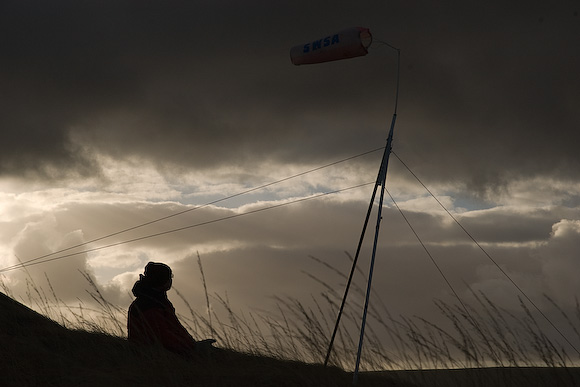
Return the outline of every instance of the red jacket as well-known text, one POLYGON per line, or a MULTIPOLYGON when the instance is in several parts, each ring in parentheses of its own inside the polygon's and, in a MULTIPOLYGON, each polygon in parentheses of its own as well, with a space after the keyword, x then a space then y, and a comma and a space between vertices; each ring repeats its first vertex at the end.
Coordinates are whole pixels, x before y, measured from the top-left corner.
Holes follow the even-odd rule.
POLYGON ((195 340, 183 326, 179 321, 175 313, 175 309, 167 297, 166 292, 161 291, 144 286, 139 280, 133 288, 133 292, 136 298, 129 308, 128 319, 128 338, 130 342, 145 345, 153 345, 157 343, 169 350, 181 354, 188 354, 192 353, 195 346, 195 340))

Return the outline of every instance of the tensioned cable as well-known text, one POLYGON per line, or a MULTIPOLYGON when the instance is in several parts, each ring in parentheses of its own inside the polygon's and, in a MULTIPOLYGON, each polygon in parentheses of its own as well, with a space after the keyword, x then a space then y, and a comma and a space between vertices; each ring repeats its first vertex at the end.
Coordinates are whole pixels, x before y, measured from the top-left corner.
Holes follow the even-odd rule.
POLYGON ((355 189, 376 183, 373 181, 345 188, 318 194, 302 198, 287 202, 269 206, 246 212, 194 224, 160 232, 143 236, 98 247, 55 257, 39 261, 36 259, 25 262, 15 267, 0 269, 0 273, 7 271, 45 263, 62 259, 77 255, 105 249, 125 244, 152 238, 169 234, 193 228, 207 225, 244 216, 289 205, 310 200, 316 199, 333 194, 355 189))
POLYGON ((302 176, 348 161, 382 150, 384 147, 374 149, 343 159, 293 175, 256 187, 219 199, 197 206, 190 208, 159 218, 149 221, 112 233, 69 247, 31 259, 21 262, 17 264, 0 269, 1 272, 23 267, 24 264, 41 260, 73 249, 82 247, 92 243, 96 242, 116 236, 156 223, 218 203, 259 190, 302 176))
POLYGON ((570 346, 579 356, 580 352, 560 330, 532 300, 514 280, 500 266, 472 235, 450 212, 406 164, 393 150, 392 152, 395 156, 411 174, 436 201, 439 205, 475 244, 484 254, 510 282, 551 326, 570 346))
POLYGON ((385 190, 390 197, 399 212, 426 253, 452 292, 468 315, 470 315, 466 307, 449 281, 440 267, 437 263, 432 255, 410 222, 407 217, 397 203, 394 198, 388 190, 385 190))
POLYGON ((477 321, 473 317, 464 303, 439 265, 414 228, 394 198, 388 190, 385 190, 390 197, 399 212, 426 253, 436 268, 446 284, 449 288, 460 305, 476 328, 481 332, 482 332, 477 321))

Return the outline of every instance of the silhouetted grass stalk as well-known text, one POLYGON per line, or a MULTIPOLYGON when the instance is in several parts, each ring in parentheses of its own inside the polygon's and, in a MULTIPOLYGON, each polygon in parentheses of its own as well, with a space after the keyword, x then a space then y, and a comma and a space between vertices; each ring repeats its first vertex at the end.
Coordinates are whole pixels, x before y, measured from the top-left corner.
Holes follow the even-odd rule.
MULTIPOLYGON (((553 341, 545 334, 533 313, 520 298, 520 305, 523 318, 497 306, 483 294, 472 292, 474 303, 467 312, 462 306, 435 300, 435 305, 447 322, 447 329, 418 316, 394 318, 378 295, 373 295, 373 302, 369 309, 369 317, 361 370, 433 369, 493 367, 568 367, 577 363, 568 354, 563 346, 553 341)), ((307 272, 307 277, 321 285, 324 290, 307 303, 291 297, 274 297, 277 307, 275 312, 247 313, 235 311, 226 295, 209 294, 201 259, 198 254, 198 264, 202 279, 207 313, 199 313, 176 288, 176 293, 190 313, 179 317, 196 338, 214 337, 220 347, 255 355, 317 363, 323 363, 341 297, 334 286, 307 272)), ((27 304, 65 327, 125 337, 126 310, 108 302, 92 277, 87 273, 81 273, 89 286, 88 294, 96 306, 88 306, 81 300, 77 306, 69 305, 58 298, 48 278, 49 295, 28 276, 26 283, 27 304)), ((361 305, 355 300, 364 298, 363 288, 353 283, 351 297, 345 309, 330 360, 332 364, 347 370, 352 369, 356 353, 361 305)), ((579 339, 580 306, 576 303, 575 320, 567 314, 551 299, 547 298, 551 305, 558 309, 567 323, 579 339)), ((345 276, 329 264, 312 256, 313 260, 345 280, 345 276)), ((13 296, 3 280, 0 285, 6 294, 13 296)))

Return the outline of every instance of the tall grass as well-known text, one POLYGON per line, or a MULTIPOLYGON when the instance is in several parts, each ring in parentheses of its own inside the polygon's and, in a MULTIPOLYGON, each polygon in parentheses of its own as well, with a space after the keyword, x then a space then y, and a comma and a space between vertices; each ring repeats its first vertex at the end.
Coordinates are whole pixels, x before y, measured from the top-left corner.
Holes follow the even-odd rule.
MULTIPOLYGON (((472 292, 474 302, 468 308, 435 300, 435 305, 446 322, 443 327, 421 317, 392 316, 387 307, 378 296, 374 297, 370 309, 361 370, 442 369, 496 367, 541 367, 564 368, 577 365, 578 356, 563 344, 548 337, 535 313, 520 299, 521 313, 516 314, 493 303, 485 294, 472 292)), ((204 287, 207 310, 199 313, 176 288, 176 294, 186 305, 188 314, 178 316, 194 336, 199 338, 214 337, 220 347, 248 354, 313 363, 323 363, 341 297, 336 290, 339 286, 332 285, 306 272, 307 277, 321 285, 323 291, 306 301, 288 297, 274 297, 278 309, 270 313, 239 311, 232 306, 227 295, 209 294, 201 259, 198 254, 198 264, 204 287)), ((87 282, 91 305, 79 300, 77 305, 67 304, 57 296, 48 277, 45 278, 48 291, 28 277, 25 303, 51 319, 68 328, 98 332, 120 337, 126 337, 126 310, 106 300, 93 278, 87 273, 80 273, 87 282)), ((332 364, 349 371, 356 356, 361 305, 356 300, 364 297, 352 297, 345 309, 330 360, 332 364)), ((562 317, 576 335, 575 340, 580 339, 580 307, 577 302, 574 316, 569 316, 551 299, 547 297, 548 302, 559 310, 562 317)), ((333 272, 343 281, 345 276, 329 264, 312 257, 314 261, 333 272)), ((355 283, 352 288, 353 293, 362 296, 364 289, 355 283)), ((3 280, 0 285, 7 295, 13 295, 3 280)))

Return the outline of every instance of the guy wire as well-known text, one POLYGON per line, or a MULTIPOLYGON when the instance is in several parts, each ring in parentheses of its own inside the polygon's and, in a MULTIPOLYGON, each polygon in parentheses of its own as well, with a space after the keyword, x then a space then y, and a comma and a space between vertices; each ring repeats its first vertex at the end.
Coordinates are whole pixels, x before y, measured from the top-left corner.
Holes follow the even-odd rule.
MULTIPOLYGON (((336 161, 302 172, 256 187, 219 199, 197 206, 190 208, 162 217, 149 221, 115 232, 72 246, 28 260, 21 261, 17 264, 0 269, 0 273, 23 267, 28 266, 37 261, 45 262, 49 262, 55 259, 45 259, 61 253, 85 246, 92 243, 116 236, 156 223, 221 202, 275 185, 286 181, 312 173, 332 166, 358 158, 385 149, 381 147, 336 161)), ((95 251, 92 249, 68 254, 62 257, 74 256, 89 251, 95 251)), ((108 247, 117 246, 126 242, 119 242, 108 246, 108 247)), ((141 237, 130 240, 130 242, 137 240, 146 239, 146 237, 141 237)), ((163 233, 154 235, 162 235, 163 233)))
POLYGON ((533 301, 524 291, 491 256, 472 235, 450 212, 439 200, 426 186, 418 177, 403 161, 393 150, 392 153, 412 175, 434 199, 439 205, 451 218, 460 228, 474 243, 494 265, 524 297, 533 307, 549 324, 570 346, 579 356, 580 352, 576 347, 547 316, 533 301))

